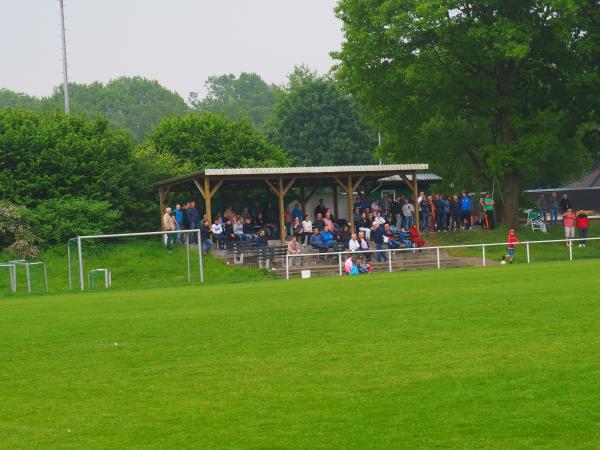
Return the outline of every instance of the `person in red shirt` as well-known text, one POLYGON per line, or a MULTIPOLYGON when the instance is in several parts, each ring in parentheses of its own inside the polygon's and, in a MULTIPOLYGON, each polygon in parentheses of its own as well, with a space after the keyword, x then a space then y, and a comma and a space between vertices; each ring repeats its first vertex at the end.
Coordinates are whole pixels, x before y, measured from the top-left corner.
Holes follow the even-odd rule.
POLYGON ((515 244, 520 242, 520 241, 515 234, 515 230, 510 228, 507 240, 508 246, 508 255, 502 257, 502 261, 508 260, 511 265, 513 263, 513 259, 515 252, 515 244))
POLYGON ((579 238, 584 240, 579 241, 579 247, 586 247, 586 239, 588 234, 589 224, 589 218, 584 211, 580 210, 576 217, 576 227, 578 230, 579 238))

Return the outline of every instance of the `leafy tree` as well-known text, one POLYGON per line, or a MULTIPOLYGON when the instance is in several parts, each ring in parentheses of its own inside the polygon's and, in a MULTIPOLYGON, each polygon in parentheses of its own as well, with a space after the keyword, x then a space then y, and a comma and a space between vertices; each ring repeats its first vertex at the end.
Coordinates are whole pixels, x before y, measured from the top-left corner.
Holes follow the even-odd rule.
POLYGON ((429 160, 433 168, 450 177, 458 165, 477 184, 489 186, 493 177, 500 177, 505 201, 505 221, 511 225, 517 222, 519 192, 524 184, 543 177, 566 176, 578 170, 589 161, 589 149, 582 145, 582 123, 597 123, 597 119, 590 111, 593 107, 583 97, 586 87, 597 93, 598 67, 598 3, 555 0, 479 0, 468 2, 453 0, 390 1, 374 0, 340 0, 336 14, 344 22, 345 40, 342 49, 336 56, 341 62, 337 74, 382 127, 387 140, 384 152, 388 159, 429 160))
POLYGON ((263 126, 272 114, 275 103, 276 86, 267 84, 260 76, 254 73, 243 73, 237 79, 233 74, 209 77, 206 86, 208 90, 207 96, 203 99, 199 99, 198 93, 191 92, 190 97, 190 102, 195 110, 199 112, 211 112, 220 114, 232 120, 238 120, 247 116, 258 127, 263 126))
POLYGON ((58 244, 66 242, 70 238, 81 235, 101 234, 118 230, 118 225, 122 223, 121 213, 107 201, 96 201, 78 197, 56 198, 41 202, 32 210, 27 212, 35 235, 43 237, 45 244, 58 244))
POLYGON ((0 111, 0 189, 4 198, 16 204, 31 207, 50 199, 83 197, 89 200, 108 201, 117 211, 125 211, 131 199, 130 185, 133 175, 132 143, 124 131, 112 129, 104 118, 88 120, 80 116, 7 109, 0 111))
MULTIPOLYGON (((76 114, 80 113, 92 116, 105 116, 112 125, 128 130, 134 141, 140 143, 144 140, 144 136, 149 132, 166 116, 174 116, 186 114, 189 109, 182 98, 178 94, 167 89, 160 85, 158 81, 150 80, 138 76, 134 77, 121 77, 111 81, 105 85, 99 82, 88 84, 70 83, 71 111, 76 114)), ((41 108, 45 110, 63 110, 63 88, 58 86, 51 97, 41 100, 41 108)))
POLYGON ((191 163, 196 169, 223 167, 255 167, 265 166, 269 167, 284 166, 288 164, 288 159, 282 150, 276 146, 268 142, 266 138, 256 130, 248 119, 233 121, 213 113, 196 114, 192 113, 182 117, 167 117, 157 126, 149 137, 149 141, 160 152, 169 151, 178 158, 181 163, 191 163))
POLYGON ((281 146, 296 165, 328 165, 372 163, 374 159, 373 150, 377 143, 376 132, 361 119, 359 106, 350 95, 341 91, 335 80, 327 77, 320 77, 304 67, 299 67, 290 75, 287 86, 279 93, 272 122, 269 129, 269 135, 273 142, 281 146))
POLYGON ((35 109, 39 108, 39 100, 34 97, 21 93, 14 92, 7 89, 0 89, 0 109, 11 108, 35 109))

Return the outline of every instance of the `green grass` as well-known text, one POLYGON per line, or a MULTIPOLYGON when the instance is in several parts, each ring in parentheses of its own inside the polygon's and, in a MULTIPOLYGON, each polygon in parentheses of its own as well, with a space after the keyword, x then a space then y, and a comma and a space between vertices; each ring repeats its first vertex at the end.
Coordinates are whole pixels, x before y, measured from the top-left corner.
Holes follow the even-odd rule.
POLYGON ((597 260, 373 275, 369 276, 101 292, 65 295, 18 297, 0 301, 0 447, 9 449, 110 448, 408 448, 598 448, 600 444, 600 298, 599 264, 597 260))
MULTIPOLYGON (((148 240, 133 239, 114 242, 101 242, 84 245, 84 271, 86 287, 88 271, 93 268, 110 268, 112 272, 113 289, 127 289, 145 287, 160 287, 182 285, 187 285, 187 262, 185 246, 176 246, 173 253, 168 253, 165 247, 156 239, 148 240)), ((217 258, 209 257, 204 259, 205 279, 208 284, 264 280, 272 278, 267 271, 236 267, 232 265, 226 265, 217 258)), ((54 293, 68 292, 68 270, 66 245, 51 247, 40 255, 39 260, 44 261, 47 267, 50 291, 54 293)), ((192 283, 197 284, 199 280, 198 258, 197 251, 190 249, 192 283)), ((72 256, 73 283, 74 289, 79 289, 79 284, 76 245, 71 244, 72 256)), ((43 293, 43 277, 40 269, 32 269, 33 288, 36 293, 43 293)), ((3 270, 0 274, 0 298, 10 296, 7 271, 3 270)), ((25 273, 24 268, 18 266, 18 293, 26 295, 25 273)), ((103 289, 103 281, 99 275, 94 287, 97 291, 103 289)), ((0 254, 0 261, 7 261, 12 258, 5 252, 0 254)))
MULTIPOLYGON (((451 232, 443 233, 425 233, 424 238, 428 246, 447 245, 457 245, 506 242, 508 233, 508 229, 503 225, 494 230, 482 230, 478 227, 474 227, 472 231, 451 232)), ((530 244, 530 257, 532 262, 569 261, 569 251, 564 243, 530 244)), ((532 231, 530 227, 521 227, 515 231, 520 241, 536 241, 564 239, 564 229, 560 223, 557 227, 548 225, 548 234, 543 234, 538 230, 532 231)), ((589 241, 586 248, 579 248, 576 243, 573 249, 573 256, 574 260, 600 258, 600 241, 589 241)), ((447 249, 448 255, 463 257, 481 257, 482 253, 481 247, 477 248, 457 249, 447 249)), ((497 259, 506 254, 506 245, 493 247, 486 247, 486 255, 488 259, 497 259)), ((525 246, 517 246, 515 262, 527 262, 525 246)), ((600 222, 592 222, 589 231, 589 237, 600 237, 600 222)))

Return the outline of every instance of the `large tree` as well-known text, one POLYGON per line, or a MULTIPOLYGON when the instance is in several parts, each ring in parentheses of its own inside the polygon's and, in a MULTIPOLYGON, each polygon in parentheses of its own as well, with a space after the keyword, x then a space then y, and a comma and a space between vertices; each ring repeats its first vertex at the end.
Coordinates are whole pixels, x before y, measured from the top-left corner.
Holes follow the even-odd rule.
POLYGON ((335 80, 327 76, 320 76, 304 67, 299 67, 290 75, 288 84, 278 94, 276 107, 268 133, 273 142, 281 146, 297 165, 331 165, 372 163, 374 159, 374 150, 377 144, 377 132, 361 119, 359 104, 347 93, 342 91, 335 80))
MULTIPOLYGON (((127 130, 136 143, 141 143, 146 135, 166 116, 174 116, 186 114, 189 110, 183 99, 176 93, 164 88, 158 81, 137 77, 121 77, 104 84, 97 82, 89 84, 81 84, 73 83, 69 84, 71 100, 71 108, 74 114, 83 113, 92 117, 101 115, 106 117, 112 125, 127 130)), ((50 110, 61 110, 63 106, 63 89, 61 85, 54 90, 53 96, 41 100, 41 109, 50 110)))
POLYGON ((265 137, 257 131, 248 119, 233 121, 215 113, 207 113, 201 114, 191 113, 182 117, 167 117, 157 126, 149 137, 149 143, 159 152, 170 152, 183 163, 191 164, 195 168, 258 167, 265 166, 269 167, 284 166, 288 164, 288 159, 281 149, 267 141, 265 137))
POLYGON ((190 102, 195 110, 199 112, 211 112, 220 114, 232 120, 238 120, 244 117, 248 118, 258 127, 262 127, 272 114, 275 103, 276 86, 268 84, 257 74, 243 72, 237 79, 233 74, 209 77, 206 85, 208 92, 204 98, 200 99, 198 93, 192 92, 190 96, 190 102))
POLYGON ((582 86, 592 86, 590 79, 598 79, 592 55, 597 55, 597 40, 591 38, 595 24, 586 15, 597 14, 598 2, 566 0, 479 0, 467 2, 456 0, 340 0, 336 15, 344 22, 345 41, 337 57, 342 61, 337 74, 357 96, 384 131, 388 143, 385 148, 386 157, 416 160, 428 159, 435 170, 452 169, 443 173, 447 176, 459 169, 477 184, 490 186, 494 177, 500 178, 505 202, 505 222, 516 224, 519 194, 525 182, 539 178, 539 172, 554 176, 564 175, 577 170, 589 160, 589 152, 581 141, 583 125, 597 123, 584 99, 582 86), (588 51, 587 60, 581 55, 584 44, 588 51))

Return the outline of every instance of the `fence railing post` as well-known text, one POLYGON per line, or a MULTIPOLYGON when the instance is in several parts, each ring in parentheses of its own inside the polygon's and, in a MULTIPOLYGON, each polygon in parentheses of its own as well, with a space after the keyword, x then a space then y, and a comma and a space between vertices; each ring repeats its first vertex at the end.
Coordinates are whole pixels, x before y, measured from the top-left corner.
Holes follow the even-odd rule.
POLYGON ((526 243, 526 248, 527 262, 529 265, 530 261, 530 251, 529 242, 526 243))
POLYGON ((286 280, 288 280, 290 279, 289 266, 289 255, 286 254, 286 280))
POLYGON ((437 260, 437 268, 439 269, 441 268, 440 253, 440 248, 438 247, 436 248, 437 260))
POLYGON ((486 267, 486 256, 485 245, 482 245, 482 266, 486 267))
POLYGON ((391 274, 392 271, 392 253, 390 249, 388 252, 388 269, 391 274))
POLYGON ((573 245, 572 241, 569 240, 567 243, 569 249, 569 253, 570 261, 573 261, 573 251, 572 249, 573 245))
POLYGON ((339 272, 339 276, 341 276, 343 275, 342 264, 342 254, 340 253, 338 253, 338 260, 339 272))

